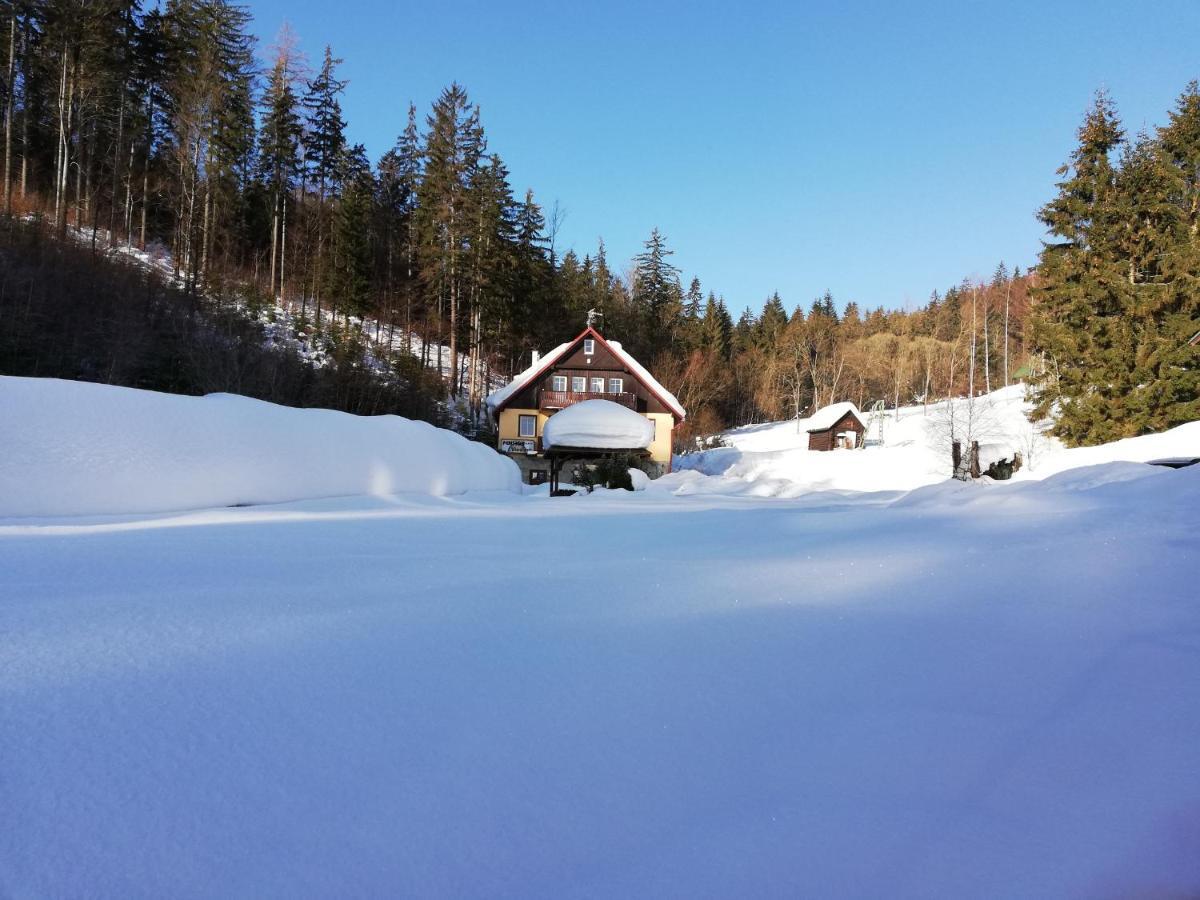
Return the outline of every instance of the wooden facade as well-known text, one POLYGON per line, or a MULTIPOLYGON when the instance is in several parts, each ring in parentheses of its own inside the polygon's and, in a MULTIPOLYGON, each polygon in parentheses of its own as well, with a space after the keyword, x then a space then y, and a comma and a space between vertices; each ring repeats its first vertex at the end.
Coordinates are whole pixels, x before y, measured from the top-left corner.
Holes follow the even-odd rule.
POLYGON ((828 451, 836 449, 851 449, 862 446, 865 427, 859 418, 852 412, 848 411, 831 426, 823 429, 809 431, 808 450, 828 451), (848 433, 854 433, 852 446, 846 447, 844 443, 839 443, 839 437, 848 433))
POLYGON ((503 407, 554 411, 587 399, 604 399, 619 403, 639 413, 672 414, 672 410, 622 362, 593 329, 588 329, 595 334, 592 354, 586 354, 584 348, 587 332, 575 340, 574 346, 554 362, 537 378, 515 393, 504 403, 503 407), (612 390, 614 379, 621 382, 619 391, 612 390), (558 383, 565 388, 560 391, 555 385, 555 378, 566 380, 558 383))

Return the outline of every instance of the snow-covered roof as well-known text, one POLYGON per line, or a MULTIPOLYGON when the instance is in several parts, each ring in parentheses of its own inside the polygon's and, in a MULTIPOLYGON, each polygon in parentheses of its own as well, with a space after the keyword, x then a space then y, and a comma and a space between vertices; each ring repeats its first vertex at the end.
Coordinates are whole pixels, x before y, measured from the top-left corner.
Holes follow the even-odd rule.
POLYGON ((830 405, 820 409, 807 421, 807 431, 811 433, 826 430, 833 427, 842 418, 848 413, 852 413, 861 423, 862 417, 854 403, 848 401, 830 405))
POLYGON ((485 401, 488 408, 493 414, 513 396, 551 368, 555 362, 589 333, 600 339, 638 380, 660 399, 667 408, 681 420, 686 418, 686 412, 679 400, 659 382, 616 341, 607 341, 593 329, 589 328, 573 340, 559 345, 519 374, 506 386, 488 395, 485 401))
POLYGON ((618 341, 606 341, 607 345, 636 376, 663 401, 664 405, 671 409, 680 419, 686 418, 686 411, 676 397, 664 387, 635 359, 626 351, 618 341))
POLYGON ((535 377, 540 372, 549 367, 570 348, 575 341, 570 341, 559 345, 553 350, 541 357, 529 367, 516 375, 510 383, 487 396, 484 403, 493 412, 535 377))
POLYGON ((593 399, 577 403, 556 413, 548 419, 543 429, 542 440, 546 448, 636 449, 647 449, 654 440, 655 428, 651 420, 627 408, 609 400, 593 399))

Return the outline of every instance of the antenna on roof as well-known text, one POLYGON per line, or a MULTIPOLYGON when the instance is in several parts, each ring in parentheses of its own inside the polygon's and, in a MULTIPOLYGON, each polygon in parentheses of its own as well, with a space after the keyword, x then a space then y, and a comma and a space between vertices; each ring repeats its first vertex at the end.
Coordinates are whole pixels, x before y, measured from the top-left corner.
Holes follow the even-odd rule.
POLYGON ((601 320, 605 317, 603 313, 595 309, 590 309, 587 314, 587 326, 592 327, 596 324, 596 320, 599 319, 601 320))

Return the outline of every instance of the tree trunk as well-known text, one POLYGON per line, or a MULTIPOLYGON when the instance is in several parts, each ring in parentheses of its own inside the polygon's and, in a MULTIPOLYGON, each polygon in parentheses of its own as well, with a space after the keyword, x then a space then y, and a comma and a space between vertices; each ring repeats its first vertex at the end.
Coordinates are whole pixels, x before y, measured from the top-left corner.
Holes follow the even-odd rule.
POLYGON ((1009 386, 1010 373, 1009 364, 1009 315, 1012 284, 1011 279, 1007 286, 1005 302, 1004 337, 1004 369, 1005 387, 1009 386))
POLYGON ((11 216, 12 208, 12 123, 15 92, 16 14, 14 10, 10 23, 7 81, 7 93, 4 123, 4 160, 3 191, 4 213, 11 216))
POLYGON ((278 251, 279 216, 277 199, 272 211, 270 264, 269 269, 269 287, 268 291, 272 298, 273 303, 277 298, 276 287, 276 266, 278 251))
POLYGON ((55 163, 55 201, 54 224, 56 231, 65 223, 64 199, 67 164, 66 160, 67 148, 67 111, 68 55, 65 46, 62 51, 57 109, 58 113, 58 128, 55 163))

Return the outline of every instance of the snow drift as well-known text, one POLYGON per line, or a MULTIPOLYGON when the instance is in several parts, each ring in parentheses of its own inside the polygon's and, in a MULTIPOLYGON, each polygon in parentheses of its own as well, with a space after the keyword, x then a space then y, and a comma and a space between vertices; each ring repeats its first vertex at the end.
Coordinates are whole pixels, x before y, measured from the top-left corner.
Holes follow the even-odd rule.
POLYGON ((451 431, 395 416, 361 417, 324 409, 296 409, 227 394, 192 397, 54 379, 0 377, 0 516, 11 517, 144 513, 350 495, 430 494, 441 495, 490 490, 519 490, 519 471, 512 461, 451 431))
POLYGON ((548 419, 543 430, 543 442, 546 447, 608 449, 646 449, 653 443, 655 431, 653 422, 645 417, 612 401, 594 399, 580 402, 560 411, 548 419))

